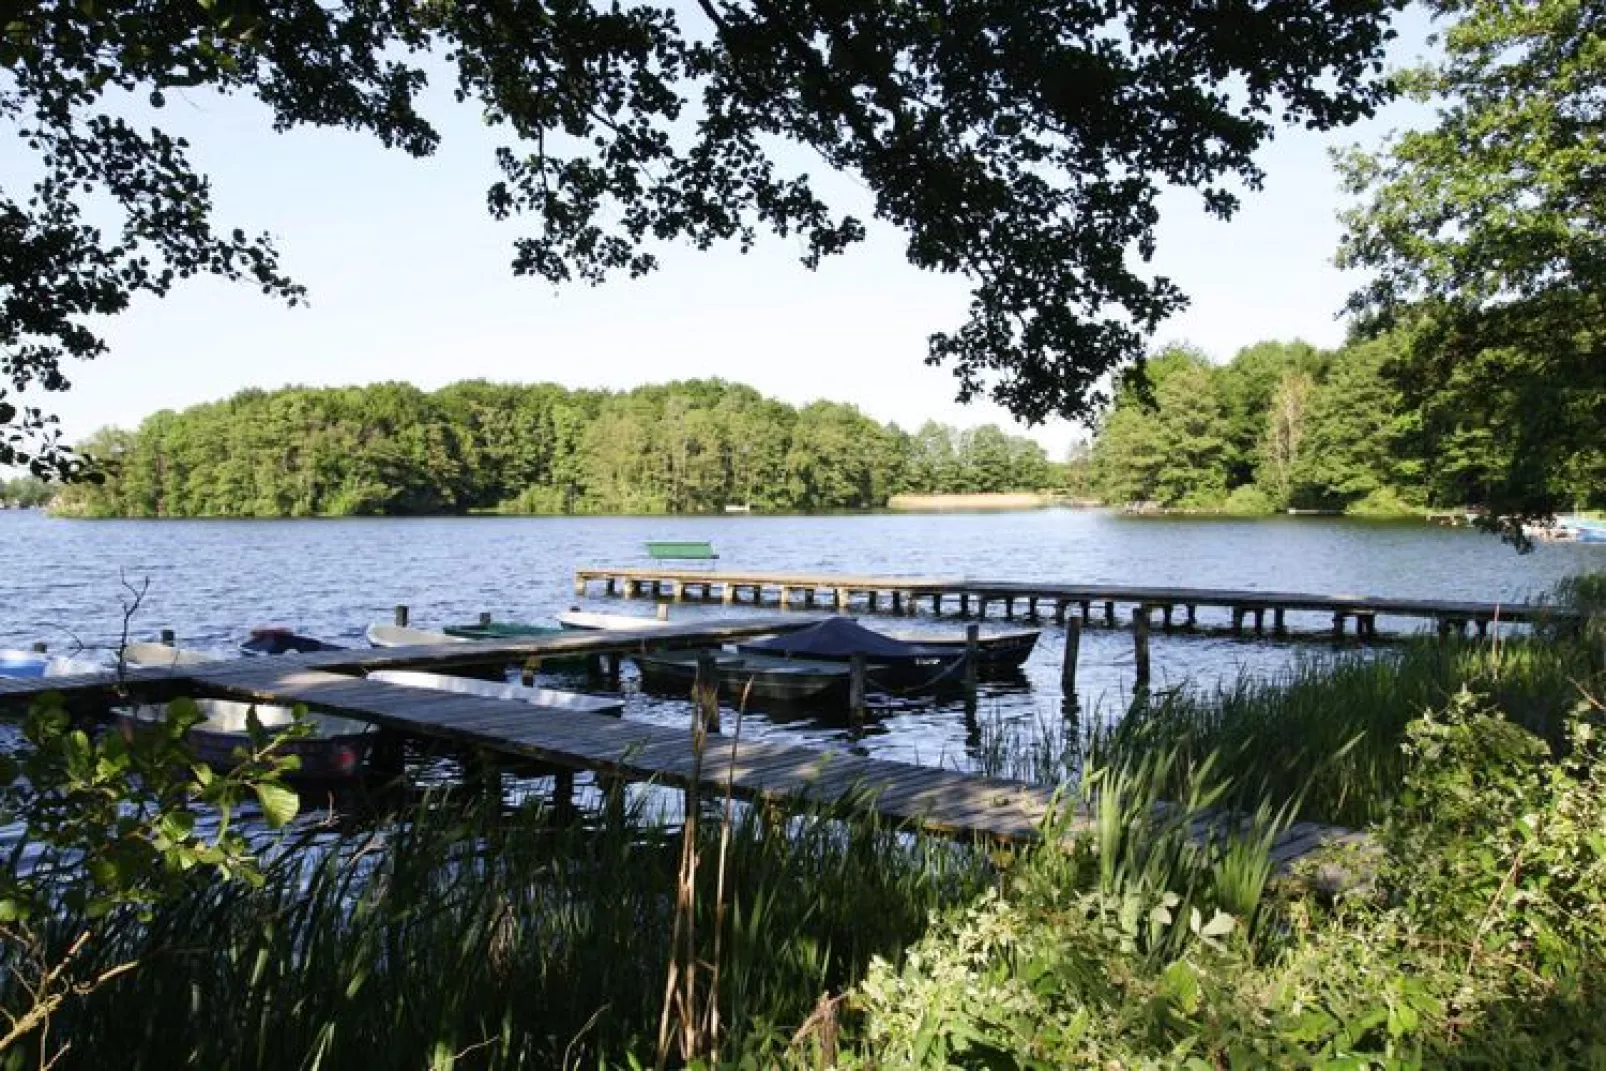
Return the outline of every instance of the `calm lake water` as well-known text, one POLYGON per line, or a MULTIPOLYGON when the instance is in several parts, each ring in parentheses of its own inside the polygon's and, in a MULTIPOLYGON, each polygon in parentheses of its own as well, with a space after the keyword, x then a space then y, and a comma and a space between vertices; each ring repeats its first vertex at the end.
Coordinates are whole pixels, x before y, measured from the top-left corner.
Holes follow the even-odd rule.
MULTIPOLYGON (((22 647, 44 639, 54 651, 115 646, 125 582, 150 585, 133 627, 139 639, 173 627, 181 645, 229 653, 252 626, 275 622, 327 639, 359 645, 367 623, 390 620, 393 605, 406 602, 420 628, 471 620, 483 610, 503 619, 540 621, 572 604, 572 569, 578 565, 641 563, 646 539, 687 538, 713 541, 723 567, 865 573, 874 572, 1497 600, 1528 599, 1574 572, 1606 568, 1606 546, 1551 544, 1522 556, 1489 535, 1416 523, 1378 523, 1325 518, 1241 520, 1125 517, 1101 511, 1051 510, 1000 514, 652 518, 463 518, 260 521, 70 521, 31 512, 0 512, 0 646, 22 647)), ((743 734, 855 748, 889 758, 973 768, 985 723, 1022 729, 1059 720, 1061 635, 1050 623, 1021 679, 983 684, 976 717, 967 717, 962 702, 881 701, 873 724, 859 735, 829 721, 752 715, 743 734)), ((1156 686, 1206 685, 1241 672, 1274 673, 1294 660, 1334 649, 1314 636, 1295 642, 1155 633, 1152 650, 1156 686)), ((1083 635, 1080 680, 1082 710, 1117 717, 1131 679, 1130 633, 1093 628, 1083 635)), ((641 694, 626 670, 627 717, 684 726, 687 704, 641 694)), ((589 608, 647 614, 648 603, 593 597, 589 608)), ((729 608, 687 604, 673 609, 676 619, 730 613, 729 608)), ((955 630, 959 625, 925 616, 898 626, 955 630)), ((1318 633, 1326 617, 1289 620, 1318 633)))

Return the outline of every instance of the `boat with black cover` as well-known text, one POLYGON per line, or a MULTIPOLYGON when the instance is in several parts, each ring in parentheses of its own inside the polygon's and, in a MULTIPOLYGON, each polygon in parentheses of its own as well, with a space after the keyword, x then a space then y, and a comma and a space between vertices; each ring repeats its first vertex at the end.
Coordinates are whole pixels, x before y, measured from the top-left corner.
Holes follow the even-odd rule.
POLYGON ((248 639, 239 644, 239 650, 243 655, 254 656, 277 655, 291 653, 305 653, 346 649, 343 645, 335 644, 312 637, 299 634, 288 628, 276 626, 266 626, 252 629, 248 639))
POLYGON ((811 626, 784 634, 737 644, 737 651, 745 654, 836 663, 849 662, 856 656, 864 656, 869 682, 879 687, 905 692, 932 689, 961 683, 966 651, 932 645, 908 643, 865 628, 852 618, 839 616, 827 618, 811 626))
MULTIPOLYGON (((847 698, 851 669, 843 663, 720 651, 714 654, 716 675, 721 692, 737 700, 745 696, 770 702, 805 703, 847 698)), ((686 696, 697 679, 699 657, 708 652, 688 651, 667 651, 633 656, 645 687, 686 696)))

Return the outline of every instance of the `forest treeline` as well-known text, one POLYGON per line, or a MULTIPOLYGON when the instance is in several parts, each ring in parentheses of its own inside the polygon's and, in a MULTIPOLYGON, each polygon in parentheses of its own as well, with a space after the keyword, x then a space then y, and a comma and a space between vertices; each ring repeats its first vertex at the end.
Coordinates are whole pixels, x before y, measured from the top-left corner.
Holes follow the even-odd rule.
POLYGON ((1456 395, 1414 395, 1402 375, 1405 342, 1386 335, 1326 352, 1303 342, 1263 342, 1247 347, 1226 364, 1215 364, 1187 346, 1171 346, 1147 361, 1148 400, 1131 384, 1120 385, 1089 446, 1077 453, 1068 466, 1069 490, 1114 504, 1145 503, 1168 508, 1251 513, 1304 509, 1384 514, 1484 505, 1515 480, 1531 483, 1562 503, 1588 508, 1606 505, 1606 453, 1597 446, 1571 451, 1562 464, 1551 464, 1505 422, 1485 418, 1456 395))
POLYGON ((135 430, 104 429, 80 445, 105 473, 103 483, 66 486, 52 507, 59 513, 83 516, 186 517, 432 514, 492 510, 520 513, 653 513, 718 511, 731 504, 772 511, 878 508, 893 494, 1042 490, 1064 479, 1038 444, 990 425, 962 431, 930 422, 912 434, 871 419, 850 405, 822 401, 795 408, 743 385, 697 379, 618 392, 466 381, 429 393, 407 384, 244 391, 224 401, 153 414, 135 430))

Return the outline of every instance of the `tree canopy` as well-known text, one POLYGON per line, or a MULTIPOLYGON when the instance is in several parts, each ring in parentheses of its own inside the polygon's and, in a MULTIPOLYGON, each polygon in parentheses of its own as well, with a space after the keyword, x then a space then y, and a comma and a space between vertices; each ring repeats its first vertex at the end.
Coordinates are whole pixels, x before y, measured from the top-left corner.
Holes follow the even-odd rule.
POLYGON ((528 513, 651 513, 717 511, 734 504, 768 511, 876 508, 895 493, 1039 490, 1053 486, 1057 477, 1039 445, 991 426, 963 431, 928 422, 915 437, 871 419, 852 406, 820 401, 796 409, 745 386, 695 379, 617 393, 466 381, 429 393, 399 382, 348 388, 249 390, 223 401, 150 416, 136 431, 104 429, 84 447, 105 462, 104 483, 69 485, 54 503, 60 512, 94 516, 279 516, 445 513, 488 510, 528 513))
POLYGON ((1598 0, 1435 0, 1428 6, 1446 22, 1441 59, 1401 75, 1404 90, 1437 108, 1433 127, 1398 135, 1374 153, 1352 152, 1339 159, 1347 186, 1360 200, 1349 214, 1339 263, 1372 273, 1349 303, 1367 333, 1393 332, 1405 342, 1390 373, 1422 415, 1423 431, 1446 481, 1510 526, 1574 503, 1581 488, 1606 486, 1606 455, 1599 438, 1606 421, 1606 195, 1606 14, 1598 0))
MULTIPOLYGON (((660 242, 752 244, 763 230, 798 238, 809 266, 863 237, 864 223, 824 202, 804 174, 784 171, 775 146, 802 145, 867 188, 877 217, 903 230, 912 265, 966 276, 974 286, 968 320, 930 338, 928 361, 954 370, 961 399, 988 394, 1028 421, 1096 412, 1100 376, 1141 354, 1147 332, 1186 301, 1174 283, 1144 269, 1154 247, 1158 192, 1169 184, 1199 190, 1207 210, 1225 218, 1260 177, 1252 155, 1282 121, 1325 130, 1370 113, 1386 91, 1375 76, 1396 0, 1167 3, 1162 0, 971 0, 937 3, 878 0, 698 0, 694 7, 464 0, 438 4, 233 0, 50 0, 11 8, 0 23, 0 121, 32 187, 0 190, 0 364, 11 389, 68 387, 63 361, 104 353, 98 320, 198 272, 249 282, 282 301, 302 298, 268 238, 214 222, 209 187, 179 139, 120 117, 131 99, 161 107, 172 90, 201 88, 260 97, 282 130, 302 123, 350 128, 417 156, 433 152, 439 135, 416 107, 430 63, 448 64, 459 96, 506 136, 487 201, 494 216, 531 222, 514 244, 513 271, 559 282, 653 271, 660 242)), ((48 412, 0 398, 0 463, 29 463, 37 473, 73 471, 48 412)))

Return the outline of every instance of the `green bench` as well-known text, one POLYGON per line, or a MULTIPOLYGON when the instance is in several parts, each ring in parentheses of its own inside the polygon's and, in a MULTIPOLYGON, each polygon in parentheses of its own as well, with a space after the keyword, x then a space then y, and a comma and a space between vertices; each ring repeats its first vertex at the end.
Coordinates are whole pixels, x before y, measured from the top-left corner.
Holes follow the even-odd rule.
POLYGON ((698 561, 711 563, 720 557, 715 553, 711 543, 706 541, 647 541, 646 546, 648 556, 655 561, 698 561))

